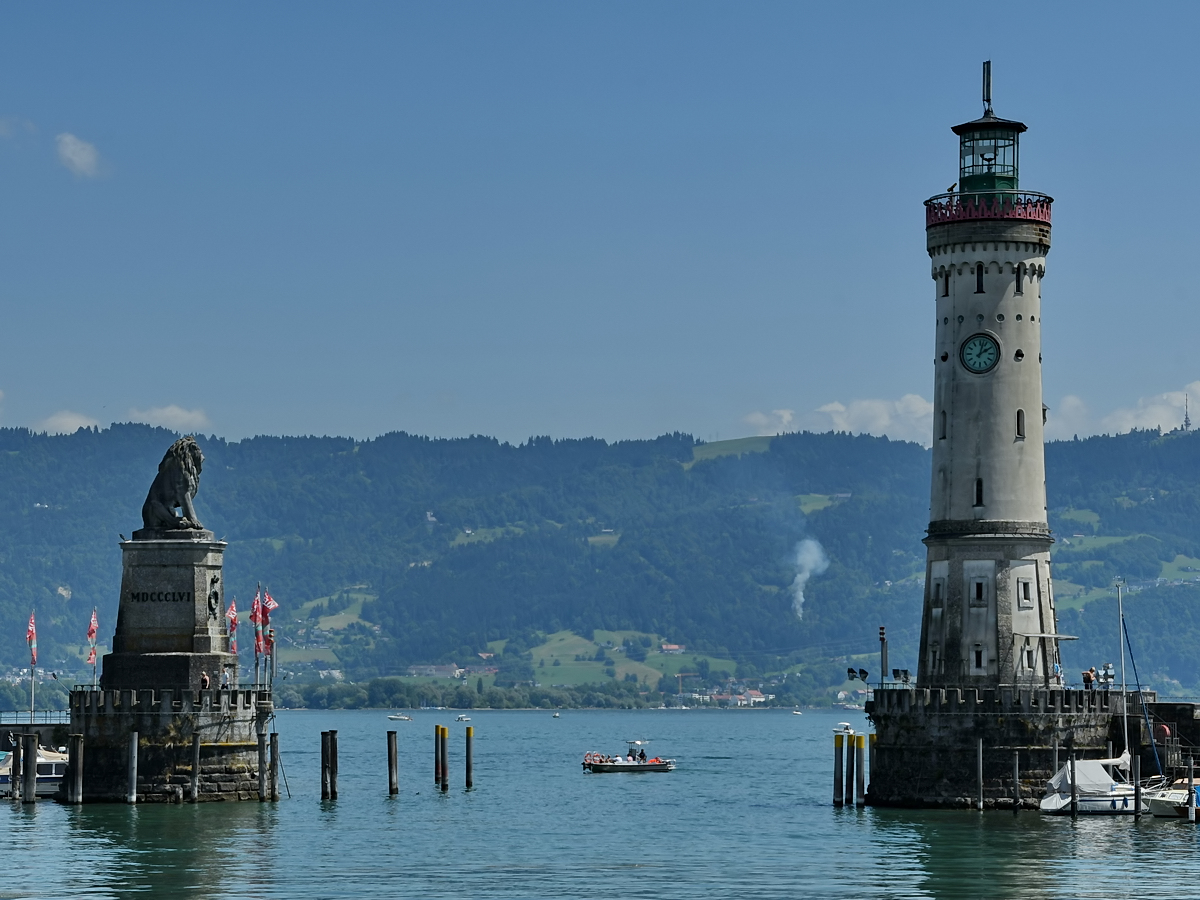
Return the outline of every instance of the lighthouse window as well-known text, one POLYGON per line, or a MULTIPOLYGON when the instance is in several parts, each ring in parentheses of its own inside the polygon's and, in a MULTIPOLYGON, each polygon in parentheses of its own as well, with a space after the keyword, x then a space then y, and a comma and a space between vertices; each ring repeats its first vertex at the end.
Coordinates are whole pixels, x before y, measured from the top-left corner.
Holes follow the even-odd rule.
POLYGON ((1035 668, 1035 652, 1032 647, 1028 647, 1025 649, 1026 661, 1026 668, 1031 670, 1035 668))
POLYGON ((1023 294, 1024 266, 1023 264, 1018 266, 1016 270, 1015 287, 1015 294, 1023 294))
POLYGON ((977 647, 974 651, 974 661, 975 669, 983 669, 983 650, 977 647))
POLYGON ((943 288, 942 297, 949 297, 950 287, 950 273, 946 272, 943 277, 943 288))
POLYGON ((981 478, 975 480, 975 499, 974 506, 984 506, 983 493, 983 481, 981 478))
POLYGON ((1030 579, 1017 579, 1017 597, 1019 609, 1031 609, 1033 606, 1033 591, 1030 579))
POLYGON ((975 271, 976 277, 976 288, 975 293, 985 293, 983 280, 984 272, 984 268, 983 264, 978 264, 975 271))
POLYGON ((1022 321, 1022 317, 1023 318, 1021 314, 1017 314, 1016 317, 1016 321, 1022 321))
POLYGON ((969 586, 969 602, 971 606, 980 607, 987 607, 988 601, 986 586, 986 580, 978 578, 972 580, 969 586))
POLYGON ((962 324, 965 318, 961 315, 960 314, 957 318, 957 323, 962 324))
POLYGON ((1017 349, 1014 354, 1014 360, 1018 362, 1022 361, 1024 359, 1024 355, 1023 350, 1017 349))
POLYGON ((1023 409, 1018 409, 1016 415, 1016 437, 1019 439, 1024 439, 1026 435, 1025 428, 1025 414, 1023 409))
POLYGON ((940 415, 940 439, 944 440, 947 436, 947 413, 943 410, 940 415))

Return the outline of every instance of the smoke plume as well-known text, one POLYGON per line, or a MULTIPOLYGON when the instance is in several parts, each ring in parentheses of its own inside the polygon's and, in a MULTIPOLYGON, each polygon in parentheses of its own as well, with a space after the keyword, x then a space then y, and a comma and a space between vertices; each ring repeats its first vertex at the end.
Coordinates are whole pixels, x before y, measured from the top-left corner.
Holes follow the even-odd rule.
POLYGON ((829 561, 820 543, 810 538, 806 538, 797 544, 795 552, 795 563, 797 572, 791 587, 793 594, 793 606, 798 619, 803 618, 804 590, 810 577, 825 572, 829 565, 829 561))

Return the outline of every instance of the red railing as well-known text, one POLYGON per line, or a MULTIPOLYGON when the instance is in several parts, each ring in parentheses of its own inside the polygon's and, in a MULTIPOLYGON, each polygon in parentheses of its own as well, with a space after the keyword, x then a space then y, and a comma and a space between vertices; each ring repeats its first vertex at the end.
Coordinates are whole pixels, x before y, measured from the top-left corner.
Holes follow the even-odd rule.
POLYGON ((927 226, 955 221, 986 219, 1006 219, 1029 220, 1050 223, 1053 198, 1042 193, 1023 191, 990 191, 985 193, 950 193, 935 196, 925 201, 927 226))

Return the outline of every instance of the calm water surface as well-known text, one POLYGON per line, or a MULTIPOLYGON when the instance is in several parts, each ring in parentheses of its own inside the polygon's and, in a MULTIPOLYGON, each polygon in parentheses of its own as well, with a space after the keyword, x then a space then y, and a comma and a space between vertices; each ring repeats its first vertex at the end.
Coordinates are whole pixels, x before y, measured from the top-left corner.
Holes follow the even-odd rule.
POLYGON ((538 712, 471 712, 476 734, 475 791, 462 792, 463 724, 449 711, 416 711, 413 722, 390 722, 383 711, 280 712, 277 723, 291 799, 280 802, 127 807, 96 804, 73 810, 49 802, 23 808, 0 802, 1 897, 214 897, 327 898, 353 897, 500 898, 1085 897, 1183 897, 1200 894, 1197 831, 1178 822, 1047 818, 1034 814, 833 810, 830 804, 832 728, 847 712, 645 711, 538 712), (616 752, 627 738, 651 738, 653 752, 678 758, 679 768, 670 774, 584 776, 578 763, 586 749, 616 752), (330 727, 339 729, 339 801, 319 800, 319 734, 330 727), (450 725, 452 789, 445 797, 434 790, 432 772, 433 724, 450 725), (387 796, 385 732, 399 731, 402 791, 398 799, 387 796))

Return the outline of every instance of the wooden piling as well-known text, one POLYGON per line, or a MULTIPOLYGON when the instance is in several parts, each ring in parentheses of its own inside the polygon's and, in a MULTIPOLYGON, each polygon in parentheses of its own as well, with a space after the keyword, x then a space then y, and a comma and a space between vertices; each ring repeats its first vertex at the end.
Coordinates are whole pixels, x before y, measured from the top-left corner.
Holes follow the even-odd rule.
POLYGON ((269 798, 267 743, 267 736, 265 732, 260 732, 257 737, 258 765, 258 798, 260 802, 266 802, 269 798))
POLYGON ((329 760, 330 782, 330 800, 338 800, 338 742, 336 730, 330 730, 329 734, 330 748, 329 760))
POLYGON ((1053 741, 1053 752, 1052 761, 1053 773, 1056 774, 1059 770, 1059 744, 1058 739, 1056 736, 1053 741))
POLYGON ((274 803, 280 800, 279 781, 279 736, 277 732, 272 732, 269 737, 269 778, 268 785, 271 799, 274 803))
POLYGON ((1132 774, 1134 782, 1135 802, 1135 821, 1139 820, 1142 814, 1142 792, 1141 777, 1140 754, 1135 754, 1132 758, 1132 774))
POLYGON ((1188 802, 1187 821, 1193 824, 1196 820, 1196 801, 1194 777, 1194 757, 1189 754, 1188 761, 1188 802))
POLYGON ((1076 819, 1078 815, 1078 793, 1076 773, 1076 761, 1074 743, 1074 734, 1069 733, 1067 743, 1067 749, 1069 756, 1069 772, 1071 787, 1071 815, 1072 819, 1076 819))
POLYGON ((127 803, 136 805, 137 799, 138 749, 138 731, 133 731, 130 735, 128 753, 128 774, 127 803))
POLYGON ((199 802, 200 790, 201 760, 201 736, 199 730, 194 730, 192 736, 191 754, 192 766, 190 785, 190 794, 191 802, 195 803, 199 802))
POLYGON ((19 801, 21 797, 21 782, 23 774, 23 751, 24 740, 22 735, 18 734, 13 736, 14 745, 12 751, 12 761, 10 771, 10 796, 15 801, 19 801))
POLYGON ((70 783, 68 787, 68 802, 75 805, 83 803, 83 770, 84 738, 83 734, 70 734, 69 739, 69 766, 71 774, 70 783))
POLYGON ((865 807, 866 780, 865 764, 866 734, 860 732, 856 737, 855 755, 856 759, 856 797, 855 801, 856 807, 861 808, 865 807))
POLYGON ((856 735, 852 732, 847 736, 846 745, 845 774, 844 805, 853 807, 855 803, 855 747, 856 735))
POLYGON ((399 793, 398 762, 397 731, 391 729, 387 734, 387 755, 388 773, 389 795, 394 796, 399 793))
POLYGON ((1020 771, 1019 768, 1019 751, 1014 749, 1013 772, 1013 787, 1014 815, 1019 813, 1021 802, 1020 771))
POLYGON ((448 756, 449 730, 448 726, 443 726, 441 730, 441 782, 440 786, 443 793, 447 792, 449 788, 448 761, 448 756))
POLYGON ((984 789, 983 766, 983 739, 982 737, 977 740, 977 787, 978 791, 977 804, 977 809, 981 812, 984 808, 984 789))
POLYGON ((867 788, 869 792, 871 777, 872 779, 876 758, 876 749, 877 733, 871 733, 868 738, 868 759, 867 788))
POLYGON ((26 762, 23 769, 22 800, 26 804, 36 802, 37 752, 39 736, 36 732, 22 736, 25 744, 23 757, 26 762))
POLYGON ((833 775, 834 785, 834 791, 833 802, 835 807, 842 807, 844 803, 843 764, 843 751, 844 735, 840 732, 834 732, 834 771, 833 775))
POLYGON ((321 734, 321 800, 330 800, 330 732, 324 730, 321 734))
POLYGON ((441 761, 442 757, 441 750, 442 728, 441 724, 435 724, 435 731, 434 760, 434 776, 435 786, 439 785, 441 781, 441 761))
POLYGON ((465 734, 465 788, 470 791, 473 787, 473 738, 474 740, 473 726, 467 726, 465 734))

